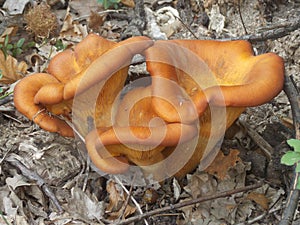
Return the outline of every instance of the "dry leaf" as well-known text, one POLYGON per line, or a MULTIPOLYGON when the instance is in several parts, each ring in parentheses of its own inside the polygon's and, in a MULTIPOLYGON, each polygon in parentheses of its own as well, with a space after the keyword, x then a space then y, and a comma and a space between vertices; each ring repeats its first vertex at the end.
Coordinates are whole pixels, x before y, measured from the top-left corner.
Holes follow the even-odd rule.
POLYGON ((29 186, 33 184, 28 183, 24 177, 18 174, 17 173, 14 177, 10 177, 6 178, 6 182, 8 186, 10 186, 14 191, 17 187, 22 186, 29 186))
POLYGON ((12 201, 9 197, 4 197, 2 201, 3 201, 4 209, 5 214, 9 216, 14 217, 17 215, 17 209, 18 211, 17 207, 15 207, 12 201))
POLYGON ((133 0, 121 0, 121 3, 129 7, 134 8, 135 6, 135 4, 133 0))
POLYGON ((106 209, 110 216, 108 217, 112 220, 119 218, 123 215, 124 218, 132 214, 136 211, 136 208, 129 205, 130 204, 125 205, 127 195, 124 192, 121 187, 114 182, 110 180, 111 181, 108 181, 106 189, 109 194, 109 204, 106 209), (124 210, 124 206, 125 208, 126 206, 125 211, 124 210))
POLYGON ((87 36, 88 32, 87 31, 87 27, 83 25, 79 24, 79 22, 78 21, 74 21, 70 13, 69 14, 70 8, 68 8, 66 15, 64 19, 63 25, 60 32, 60 37, 64 38, 68 40, 73 41, 80 42, 83 38, 87 36))
POLYGON ((89 18, 88 23, 89 28, 93 30, 95 33, 95 31, 99 31, 101 26, 102 26, 105 20, 106 15, 100 15, 96 12, 92 11, 89 18))
POLYGON ((192 175, 187 175, 188 184, 184 187, 184 190, 192 196, 192 198, 197 198, 201 196, 211 195, 216 193, 217 189, 217 183, 214 177, 204 172, 200 172, 200 174, 196 173, 195 173, 192 175))
POLYGON ((69 1, 69 4, 70 8, 77 12, 79 17, 87 17, 90 15, 91 11, 98 11, 100 8, 100 4, 96 1, 98 0, 85 0, 83 5, 83 3, 82 0, 71 0, 73 1, 69 1))
POLYGON ((22 14, 26 5, 31 1, 29 0, 6 0, 3 6, 3 9, 6 9, 9 14, 12 15, 22 14))
POLYGON ((264 210, 268 210, 269 208, 269 201, 267 197, 263 194, 255 192, 250 192, 247 196, 248 199, 252 200, 261 206, 264 210))
POLYGON ((68 204, 68 210, 71 215, 78 216, 85 219, 86 220, 91 220, 95 219, 99 220, 103 218, 102 217, 104 213, 103 206, 103 202, 99 202, 96 198, 92 198, 90 197, 84 192, 79 188, 75 187, 71 189, 71 193, 72 197, 69 199, 68 204))
POLYGON ((240 161, 242 160, 238 157, 239 151, 235 149, 231 149, 230 153, 226 156, 220 151, 214 160, 210 165, 205 171, 215 176, 219 179, 224 180, 227 176, 228 178, 228 173, 229 169, 235 166, 238 161, 240 161))
POLYGON ((0 79, 0 83, 4 84, 8 84, 13 83, 18 80, 22 78, 25 74, 27 70, 27 64, 24 62, 23 61, 19 63, 18 62, 15 58, 10 55, 8 55, 6 59, 2 51, 0 51, 0 70, 2 75, 2 79, 0 79))
POLYGON ((16 35, 17 31, 18 31, 18 27, 16 26, 10 26, 12 27, 7 27, 0 37, 0 42, 2 45, 5 41, 6 36, 10 37, 9 38, 15 35, 16 35))
POLYGON ((174 196, 176 200, 178 200, 180 196, 181 192, 181 188, 179 183, 178 183, 177 179, 174 178, 173 180, 173 184, 174 196))

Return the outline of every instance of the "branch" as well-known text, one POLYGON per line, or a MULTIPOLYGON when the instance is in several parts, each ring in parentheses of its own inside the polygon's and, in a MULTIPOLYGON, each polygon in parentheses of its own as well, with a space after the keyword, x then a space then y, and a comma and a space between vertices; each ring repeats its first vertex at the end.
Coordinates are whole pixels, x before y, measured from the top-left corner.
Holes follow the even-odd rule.
POLYGON ((259 183, 236 189, 222 192, 214 195, 205 196, 190 200, 181 202, 176 204, 153 210, 127 219, 119 222, 118 225, 123 225, 138 221, 144 218, 148 217, 168 211, 181 208, 187 206, 206 201, 215 199, 229 196, 237 193, 244 192, 255 189, 261 187, 263 183, 259 182, 259 183))
MULTIPOLYGON (((300 98, 299 91, 294 81, 293 80, 292 76, 288 77, 285 77, 285 81, 284 90, 290 102, 292 111, 294 128, 296 132, 296 139, 300 140, 300 107, 299 109, 300 102, 300 98)), ((283 217, 279 224, 280 225, 288 225, 292 224, 293 218, 298 205, 299 197, 299 191, 296 187, 299 177, 299 173, 297 173, 294 169, 294 174, 293 179, 291 184, 291 188, 289 194, 287 198, 286 207, 283 213, 283 217)))

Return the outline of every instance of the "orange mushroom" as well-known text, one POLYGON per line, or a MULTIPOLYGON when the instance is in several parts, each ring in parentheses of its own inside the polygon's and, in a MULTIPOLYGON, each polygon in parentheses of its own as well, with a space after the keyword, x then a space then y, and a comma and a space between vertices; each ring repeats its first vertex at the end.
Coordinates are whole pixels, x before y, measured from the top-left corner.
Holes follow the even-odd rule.
MULTIPOLYGON (((169 124, 162 120, 160 120, 151 105, 151 89, 149 87, 135 89, 126 94, 121 103, 117 106, 118 108, 113 126, 106 131, 99 127, 88 134, 85 139, 87 149, 92 161, 98 168, 104 172, 112 174, 125 173, 129 166, 129 162, 133 163, 142 167, 148 172, 155 173, 152 165, 158 163, 164 159, 162 152, 167 146, 174 146, 188 141, 197 135, 197 125, 193 124, 171 123, 169 124)), ((155 176, 160 180, 162 177, 155 176)))
MULTIPOLYGON (((63 115, 67 120, 71 118, 73 99, 76 93, 78 95, 98 82, 105 81, 107 77, 116 75, 117 78, 111 79, 115 83, 109 82, 105 85, 112 85, 107 90, 106 96, 115 93, 115 89, 122 88, 126 78, 128 66, 133 56, 154 43, 149 39, 145 37, 134 37, 118 43, 109 41, 94 34, 90 34, 72 50, 68 49, 56 55, 50 62, 48 68, 48 73, 39 73, 28 76, 23 79, 16 85, 14 93, 14 100, 16 108, 27 117, 35 122, 42 128, 51 132, 57 132, 64 136, 73 136, 73 130, 63 121, 55 115, 63 115)), ((89 113, 84 111, 80 117, 87 117, 89 113)), ((81 130, 87 130, 84 124, 81 130)))
POLYGON ((81 135, 85 137, 87 150, 94 164, 103 171, 109 173, 124 173, 132 165, 137 165, 160 180, 174 175, 180 178, 198 166, 202 169, 209 165, 218 151, 225 131, 243 111, 245 107, 260 105, 272 99, 282 90, 284 77, 283 61, 280 57, 272 53, 254 56, 251 46, 247 41, 213 41, 191 40, 153 41, 145 37, 134 37, 118 43, 110 42, 92 33, 72 50, 67 50, 54 57, 49 64, 48 73, 33 74, 23 79, 16 85, 14 101, 17 109, 44 129, 66 136, 73 136, 73 131, 64 121, 55 116, 60 115, 71 120, 81 135), (124 85, 129 65, 134 54, 143 54, 146 59, 146 65, 151 77, 151 84, 131 90, 122 98, 120 94, 124 85))
POLYGON ((219 149, 225 131, 248 106, 256 106, 271 100, 282 90, 284 78, 284 67, 283 60, 277 55, 270 53, 254 56, 251 46, 247 41, 223 41, 183 40, 174 40, 172 41, 156 41, 154 45, 145 50, 146 63, 152 79, 152 85, 146 88, 138 88, 128 93, 119 105, 115 118, 115 123, 113 127, 107 130, 97 129, 88 134, 86 138, 87 149, 93 161, 100 169, 110 173, 117 173, 124 172, 128 167, 127 163, 131 162, 149 170, 160 179, 175 175, 180 178, 200 164, 200 169, 204 169, 212 161, 219 149), (97 160, 103 160, 111 163, 101 164, 97 160), (159 118, 156 122, 152 118, 159 118), (195 128, 199 125, 199 131, 195 128))

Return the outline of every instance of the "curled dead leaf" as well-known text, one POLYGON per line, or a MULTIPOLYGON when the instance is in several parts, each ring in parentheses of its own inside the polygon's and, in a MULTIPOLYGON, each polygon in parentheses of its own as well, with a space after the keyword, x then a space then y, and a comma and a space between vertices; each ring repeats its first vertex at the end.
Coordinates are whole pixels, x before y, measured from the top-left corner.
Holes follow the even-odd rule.
POLYGON ((134 213, 136 210, 136 208, 131 206, 130 204, 125 205, 127 196, 126 194, 119 185, 112 181, 108 181, 106 189, 109 194, 109 204, 106 209, 106 211, 109 215, 109 219, 114 220, 119 218, 122 216, 125 218, 130 215, 134 213), (126 207, 125 209, 124 211, 124 207, 126 207))
POLYGON ((9 84, 14 82, 24 77, 25 74, 27 70, 27 65, 26 63, 22 61, 23 62, 18 63, 17 59, 16 59, 10 55, 8 55, 5 59, 5 57, 2 51, 0 51, 0 69, 2 76, 1 80, 0 78, 0 83, 5 84, 9 84))
POLYGON ((10 26, 12 27, 7 27, 3 33, 1 34, 0 38, 0 42, 2 45, 5 41, 6 36, 10 37, 9 38, 16 35, 18 28, 17 26, 10 26))
POLYGON ((68 40, 75 41, 80 41, 85 37, 87 36, 87 27, 81 24, 80 25, 78 21, 74 21, 69 11, 71 10, 68 8, 66 15, 64 19, 63 25, 60 32, 60 37, 64 38, 68 40))
POLYGON ((220 151, 212 163, 208 168, 207 166, 206 172, 213 175, 217 177, 218 179, 223 180, 228 176, 228 172, 230 168, 234 167, 238 161, 240 161, 242 160, 238 157, 239 151, 235 149, 231 149, 230 153, 227 155, 226 156, 220 151))

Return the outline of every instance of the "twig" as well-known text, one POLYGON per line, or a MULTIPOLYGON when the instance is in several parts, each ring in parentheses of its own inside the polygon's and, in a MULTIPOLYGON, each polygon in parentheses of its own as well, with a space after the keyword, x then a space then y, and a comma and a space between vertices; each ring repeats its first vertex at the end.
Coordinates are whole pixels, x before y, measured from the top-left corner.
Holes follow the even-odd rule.
POLYGON ((241 2, 242 1, 238 0, 238 13, 243 27, 246 35, 247 34, 248 34, 244 21, 242 16, 241 9, 241 2))
POLYGON ((173 15, 177 18, 175 19, 178 19, 185 28, 193 35, 195 39, 199 39, 195 33, 188 27, 189 26, 185 24, 183 20, 179 17, 175 15, 173 15))
MULTIPOLYGON (((140 214, 137 216, 141 216, 142 217, 138 220, 140 220, 144 218, 147 218, 142 216, 148 213, 143 213, 143 212, 139 204, 135 199, 133 196, 130 196, 131 199, 133 203, 134 203, 138 210, 140 214)), ((120 184, 123 189, 128 195, 130 194, 126 187, 123 184, 117 176, 114 176, 115 180, 120 184)), ((148 223, 146 219, 144 219, 144 223, 147 225, 148 225, 148 223)), ((123 221, 127 221, 125 220, 121 221, 117 224, 119 225, 120 223, 121 225, 123 221)))
POLYGON ((144 218, 148 217, 168 211, 181 208, 187 206, 192 205, 206 201, 224 197, 232 195, 237 193, 244 192, 255 189, 261 187, 263 183, 259 182, 259 183, 252 185, 247 186, 245 187, 223 192, 213 195, 205 196, 190 200, 181 202, 176 204, 157 209, 144 213, 145 214, 135 216, 122 221, 117 225, 123 225, 138 221, 144 218))
MULTIPOLYGON (((293 80, 292 76, 288 76, 290 77, 285 77, 285 81, 284 90, 290 102, 292 111, 294 128, 296 132, 296 139, 300 140, 300 110, 299 106, 300 102, 300 98, 299 91, 296 86, 294 81, 293 80)), ((292 224, 293 218, 298 205, 299 197, 299 191, 296 187, 299 177, 299 173, 294 172, 294 174, 292 182, 290 191, 288 196, 287 199, 285 210, 284 210, 282 219, 279 224, 280 225, 288 225, 292 224)))
POLYGON ((277 39, 283 37, 287 35, 291 32, 296 30, 300 28, 300 20, 294 20, 296 21, 292 21, 276 25, 272 27, 264 27, 260 29, 262 31, 254 34, 250 34, 238 37, 234 37, 222 39, 223 40, 247 40, 251 42, 256 42, 263 41, 271 39, 277 39))
POLYGON ((129 190, 129 194, 128 192, 126 200, 123 205, 123 210, 121 216, 120 215, 119 219, 124 218, 125 213, 126 211, 126 209, 129 203, 129 201, 132 195, 133 185, 135 181, 136 175, 137 174, 135 174, 132 180, 131 185, 129 190))
POLYGON ((42 189, 46 196, 50 197, 49 198, 57 209, 59 213, 63 213, 64 211, 53 192, 52 191, 45 182, 36 172, 32 171, 29 169, 22 163, 16 159, 12 157, 7 157, 6 160, 14 166, 18 168, 25 177, 31 180, 36 181, 37 185, 42 189))
POLYGON ((267 211, 256 217, 252 219, 249 219, 248 221, 236 224, 237 225, 249 225, 257 222, 260 221, 266 216, 272 213, 279 211, 282 208, 274 208, 274 209, 267 211))
POLYGON ((272 152, 273 154, 274 150, 272 146, 260 135, 254 130, 249 127, 246 122, 239 120, 239 124, 246 130, 248 134, 251 138, 260 148, 268 159, 269 160, 271 160, 272 152))
MULTIPOLYGON (((120 13, 121 11, 125 11, 123 10, 105 10, 103 11, 97 12, 98 15, 104 15, 108 13, 120 13)), ((90 14, 86 15, 85 15, 72 19, 75 21, 80 21, 86 19, 90 17, 90 14)))

